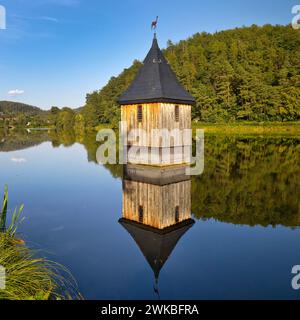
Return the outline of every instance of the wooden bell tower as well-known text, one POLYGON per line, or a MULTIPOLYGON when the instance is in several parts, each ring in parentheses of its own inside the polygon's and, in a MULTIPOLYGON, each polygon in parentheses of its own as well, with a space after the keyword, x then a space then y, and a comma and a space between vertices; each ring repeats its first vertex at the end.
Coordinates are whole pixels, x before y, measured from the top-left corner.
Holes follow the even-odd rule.
MULTIPOLYGON (((161 166, 186 163, 189 161, 179 153, 184 146, 191 147, 191 141, 188 139, 171 139, 170 144, 166 146, 163 136, 156 136, 153 132, 157 129, 167 130, 170 132, 175 129, 179 129, 182 133, 184 129, 191 129, 191 108, 195 104, 195 100, 183 87, 179 82, 159 47, 155 33, 152 46, 134 80, 127 90, 117 101, 121 106, 121 115, 122 119, 127 125, 121 134, 128 136, 132 130, 141 129, 147 134, 137 139, 127 142, 127 147, 146 147, 157 153, 157 161, 152 164, 161 166), (172 154, 170 164, 162 160, 163 149, 170 146, 172 154)), ((145 160, 145 164, 150 163, 145 160)))

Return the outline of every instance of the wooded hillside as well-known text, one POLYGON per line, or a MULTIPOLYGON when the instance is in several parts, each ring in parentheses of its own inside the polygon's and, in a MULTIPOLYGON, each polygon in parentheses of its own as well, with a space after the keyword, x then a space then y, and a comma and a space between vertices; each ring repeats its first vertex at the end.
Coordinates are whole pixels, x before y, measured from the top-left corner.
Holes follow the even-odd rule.
POLYGON ((7 101, 0 101, 0 112, 6 115, 19 114, 17 113, 32 114, 39 114, 45 112, 40 109, 36 107, 29 105, 17 102, 7 101))
MULTIPOLYGON (((193 120, 214 122, 246 120, 251 121, 287 121, 300 119, 300 32, 290 26, 276 26, 266 25, 262 27, 253 26, 224 31, 213 34, 203 33, 198 33, 188 39, 175 44, 169 41, 167 47, 164 51, 165 55, 182 84, 196 97, 197 104, 193 109, 193 120)), ((104 88, 87 95, 87 101, 82 113, 86 126, 90 126, 117 121, 120 115, 120 109, 115 100, 128 86, 133 79, 141 63, 136 60, 129 69, 125 69, 118 77, 113 77, 104 88)))

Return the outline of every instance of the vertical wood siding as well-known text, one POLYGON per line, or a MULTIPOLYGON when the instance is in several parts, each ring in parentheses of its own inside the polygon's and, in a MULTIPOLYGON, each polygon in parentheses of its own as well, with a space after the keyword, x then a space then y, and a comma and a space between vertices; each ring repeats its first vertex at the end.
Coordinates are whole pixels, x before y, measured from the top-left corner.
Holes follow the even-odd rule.
MULTIPOLYGON (((166 129, 170 131, 174 129, 178 129, 182 130, 187 129, 191 129, 191 105, 179 105, 179 122, 176 122, 175 115, 175 104, 165 103, 151 103, 149 104, 142 104, 143 108, 143 122, 138 122, 138 105, 125 105, 121 107, 121 115, 122 121, 127 121, 127 132, 123 130, 123 134, 127 134, 134 129, 143 129, 147 133, 147 137, 142 137, 138 139, 137 135, 132 135, 135 142, 131 144, 137 146, 158 147, 162 147, 162 140, 157 136, 153 136, 150 134, 152 129, 166 129)), ((171 146, 178 146, 178 143, 172 139, 171 142, 171 146)), ((183 143, 179 144, 183 146, 183 143)))
POLYGON ((134 181, 124 180, 123 185, 123 218, 133 221, 139 222, 139 206, 142 206, 144 214, 143 224, 159 229, 163 229, 169 227, 186 220, 191 219, 191 181, 185 181, 167 185, 161 186, 134 181), (176 221, 176 207, 179 206, 179 221, 176 221))

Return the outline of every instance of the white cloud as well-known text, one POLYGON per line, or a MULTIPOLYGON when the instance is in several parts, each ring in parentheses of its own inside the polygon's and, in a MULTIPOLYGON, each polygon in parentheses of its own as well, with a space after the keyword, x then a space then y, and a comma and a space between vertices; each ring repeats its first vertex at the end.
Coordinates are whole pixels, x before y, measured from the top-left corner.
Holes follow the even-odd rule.
POLYGON ((24 94, 25 92, 24 90, 14 89, 15 90, 10 90, 8 93, 9 96, 16 96, 24 94))
POLYGON ((10 161, 17 163, 24 163, 28 161, 24 158, 20 157, 14 157, 10 159, 12 160, 10 161))

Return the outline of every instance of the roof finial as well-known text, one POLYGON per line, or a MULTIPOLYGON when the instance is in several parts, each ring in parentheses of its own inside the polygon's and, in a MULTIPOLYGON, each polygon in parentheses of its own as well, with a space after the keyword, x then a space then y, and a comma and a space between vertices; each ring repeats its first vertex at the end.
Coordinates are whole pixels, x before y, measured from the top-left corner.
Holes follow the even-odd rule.
POLYGON ((155 30, 156 32, 159 17, 157 16, 155 21, 152 22, 151 26, 151 30, 155 30))

